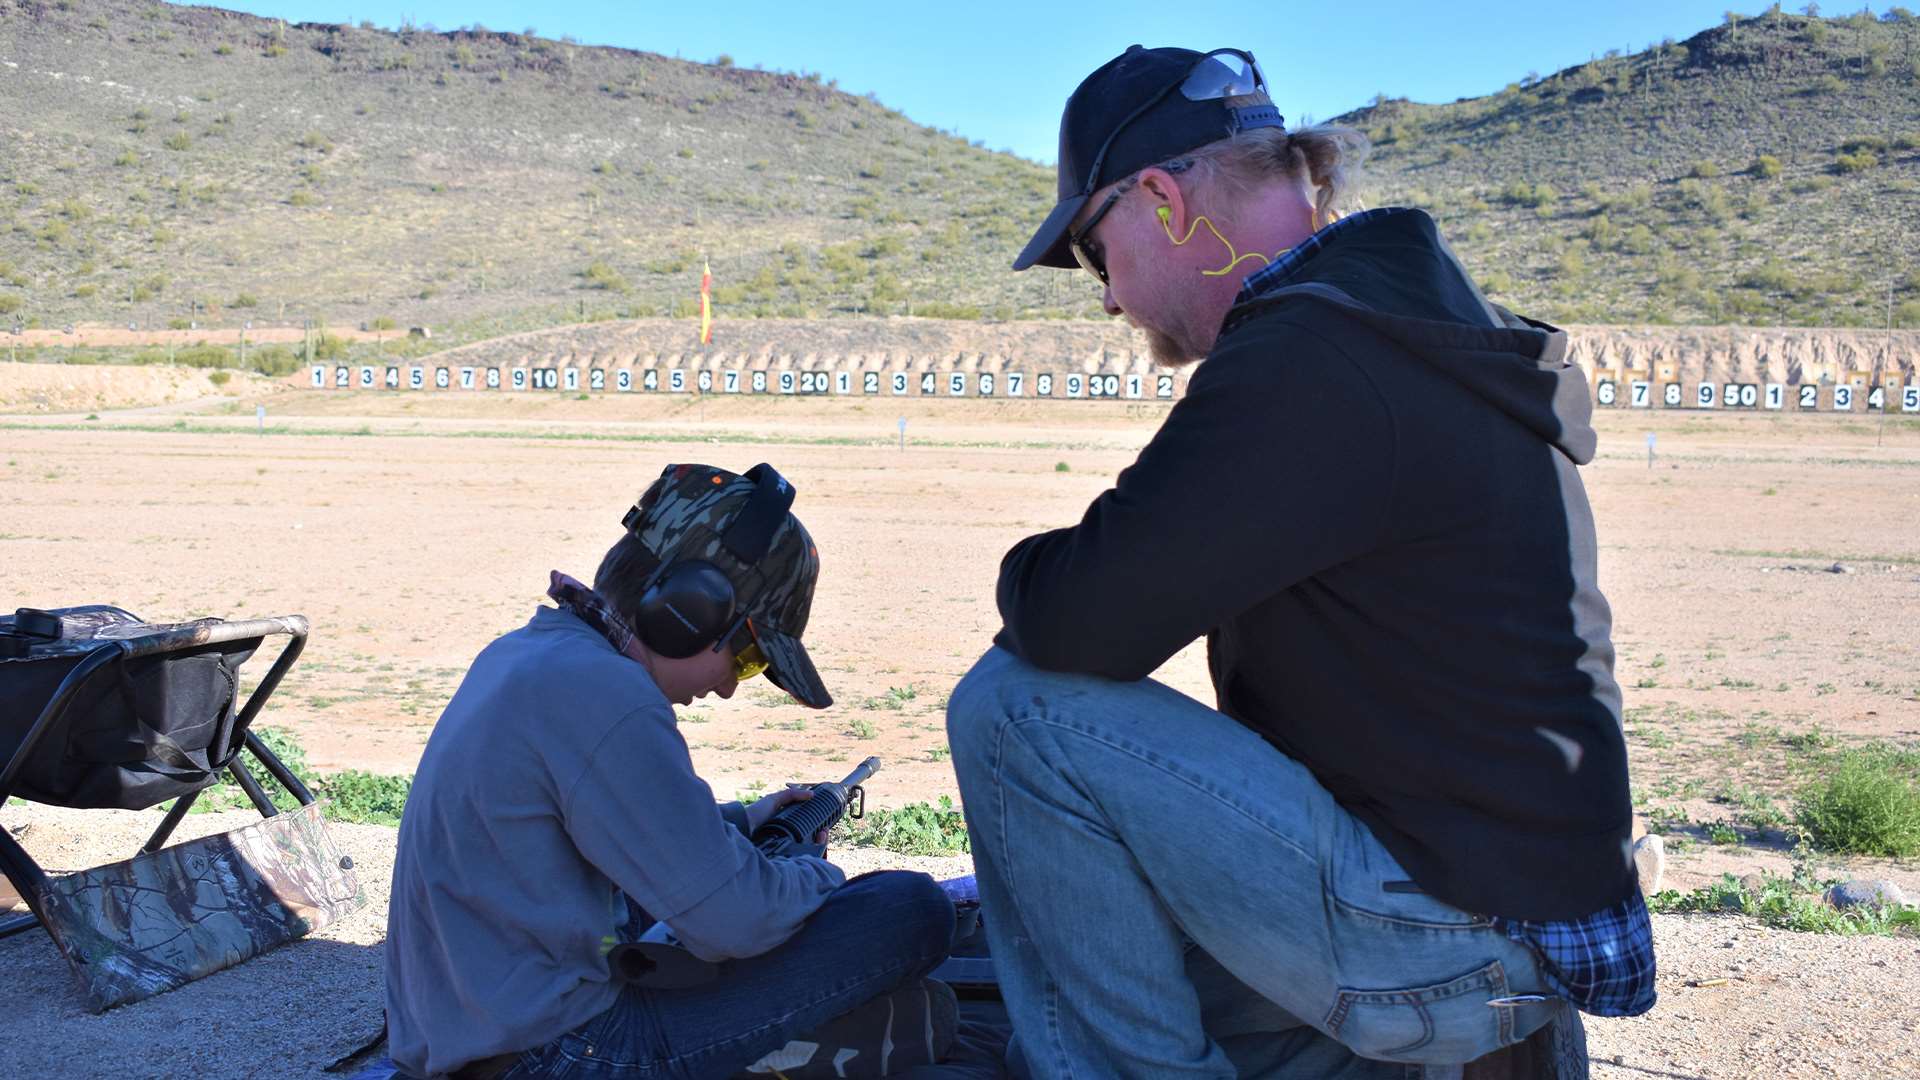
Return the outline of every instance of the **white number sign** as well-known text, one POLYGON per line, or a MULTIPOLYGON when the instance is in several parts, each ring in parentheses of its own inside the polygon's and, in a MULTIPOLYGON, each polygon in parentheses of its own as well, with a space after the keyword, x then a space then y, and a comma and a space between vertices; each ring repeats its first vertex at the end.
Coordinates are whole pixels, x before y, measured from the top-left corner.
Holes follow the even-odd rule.
POLYGON ((314 388, 324 388, 326 384, 326 368, 322 365, 318 365, 311 368, 311 383, 314 388))
POLYGON ((604 391, 606 384, 606 373, 604 368, 591 368, 588 374, 589 380, 588 384, 591 391, 604 391))
POLYGON ((424 367, 414 366, 409 368, 408 385, 411 390, 423 390, 426 384, 424 367))
POLYGON ((1643 380, 1634 380, 1629 383, 1629 405, 1634 408, 1649 408, 1651 404, 1651 384, 1643 380))
POLYGON ((1160 374, 1155 377, 1156 388, 1155 397, 1163 399, 1169 399, 1173 397, 1174 391, 1174 379, 1172 375, 1160 374))
POLYGON ((842 395, 851 393, 852 385, 850 372, 836 370, 833 374, 833 393, 842 395))
POLYGON ((486 368, 485 384, 488 389, 501 389, 502 381, 499 367, 486 368))
POLYGON ((995 377, 992 373, 980 372, 977 379, 978 396, 985 397, 993 397, 995 390, 995 377))
POLYGON ((527 389, 529 382, 529 373, 526 367, 515 367, 511 373, 511 389, 518 391, 527 389))
POLYGON ((1083 377, 1077 373, 1070 373, 1065 378, 1065 390, 1067 398, 1076 399, 1082 396, 1084 381, 1083 377))
POLYGON ((956 372, 949 375, 948 382, 948 391, 950 396, 964 396, 966 388, 966 380, 964 374, 956 372))
POLYGON ((1665 383, 1663 387, 1662 404, 1667 407, 1679 407, 1682 402, 1682 391, 1679 383, 1665 383))
POLYGON ((764 370, 756 370, 751 373, 750 384, 751 391, 756 394, 765 393, 768 387, 767 374, 764 370))
POLYGON ((1617 400, 1617 393, 1614 381, 1604 379, 1597 382, 1595 394, 1596 402, 1602 406, 1613 406, 1617 400))
POLYGON ((1050 373, 1041 373, 1036 377, 1035 391, 1037 396, 1049 397, 1053 395, 1054 376, 1050 373))
POLYGON ((573 367, 569 367, 564 370, 564 388, 569 391, 577 391, 579 388, 579 369, 573 367))
POLYGON ((923 374, 920 381, 920 394, 925 395, 933 395, 937 393, 937 375, 931 371, 923 374))
POLYGON ((676 393, 682 393, 686 391, 686 381, 684 369, 674 369, 669 372, 668 385, 669 392, 676 393))
POLYGON ((1006 392, 1008 396, 1024 396, 1025 376, 1022 372, 1015 371, 1006 373, 1006 392))
POLYGON ((1812 410, 1818 408, 1818 384, 1806 384, 1798 387, 1798 408, 1805 410, 1812 410))
POLYGON ((1907 412, 1920 412, 1920 385, 1908 384, 1902 389, 1902 411, 1907 412))
POLYGON ((616 392, 624 393, 633 391, 633 383, 632 372, 630 368, 621 368, 616 372, 615 379, 616 392))
POLYGON ((1782 384, 1770 383, 1765 386, 1765 408, 1772 410, 1778 410, 1783 407, 1785 398, 1785 388, 1782 384))
POLYGON ((910 380, 906 372, 894 372, 891 376, 891 391, 895 396, 907 394, 910 380))
POLYGON ((1837 384, 1833 391, 1833 408, 1838 411, 1851 411, 1853 407, 1854 389, 1850 384, 1837 384))
POLYGON ((869 371, 862 374, 862 392, 866 394, 878 394, 880 385, 880 376, 878 372, 869 371))

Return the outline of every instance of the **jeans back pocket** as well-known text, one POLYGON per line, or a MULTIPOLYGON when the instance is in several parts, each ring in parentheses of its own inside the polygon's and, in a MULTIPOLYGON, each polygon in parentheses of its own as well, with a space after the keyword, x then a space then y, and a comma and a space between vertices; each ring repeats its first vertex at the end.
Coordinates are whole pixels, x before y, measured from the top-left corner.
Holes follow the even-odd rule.
POLYGON ((1488 1001, 1508 995, 1508 982, 1503 965, 1497 960, 1458 977, 1433 985, 1384 989, 1340 988, 1323 1027, 1333 1038, 1365 1058, 1423 1064, 1461 1064, 1513 1042, 1511 1009, 1490 1007, 1488 1001))

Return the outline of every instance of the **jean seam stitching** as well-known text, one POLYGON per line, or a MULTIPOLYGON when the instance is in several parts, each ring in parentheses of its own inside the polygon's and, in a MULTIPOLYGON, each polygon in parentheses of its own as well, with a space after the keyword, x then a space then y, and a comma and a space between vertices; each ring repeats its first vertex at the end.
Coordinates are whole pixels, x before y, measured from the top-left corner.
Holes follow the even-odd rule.
MULTIPOLYGON (((1203 786, 1182 772, 1173 770, 1166 764, 1094 732, 1061 722, 1049 716, 1012 717, 1002 730, 1002 737, 1011 728, 1029 723, 1035 723, 1073 733, 1140 762, 1196 792, 1208 796, 1317 866, 1323 862, 1317 855, 1298 844, 1290 837, 1264 822, 1221 792, 1203 786)), ((1002 830, 1004 836, 1004 812, 1002 830)))

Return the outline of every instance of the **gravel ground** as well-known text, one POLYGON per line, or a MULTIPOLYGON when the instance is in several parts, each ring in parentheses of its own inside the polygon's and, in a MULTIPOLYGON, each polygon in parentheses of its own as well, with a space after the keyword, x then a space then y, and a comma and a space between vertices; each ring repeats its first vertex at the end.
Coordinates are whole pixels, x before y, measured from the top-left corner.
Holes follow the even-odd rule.
MULTIPOLYGON (((63 960, 38 931, 0 941, 0 1015, 7 1016, 7 1038, 0 1045, 0 1076, 245 1078, 267 1076, 324 1080, 328 1068, 377 1038, 381 1022, 381 954, 396 831, 387 827, 334 824, 336 841, 357 863, 370 900, 366 909, 308 939, 168 993, 97 1016, 86 1013, 63 960)), ((1920 1077, 1920 1000, 1911 992, 1920 963, 1920 940, 1913 937, 1840 937, 1771 931, 1743 918, 1727 916, 1655 916, 1660 963, 1660 1005, 1645 1018, 1587 1021, 1595 1077, 1920 1077)), ((68 811, 17 803, 5 809, 6 828, 28 827, 21 843, 49 868, 71 869, 108 862, 133 852, 159 817, 156 813, 68 811)), ((969 871, 966 857, 913 859, 866 848, 833 852, 850 874, 886 867, 909 867, 944 877, 969 871)), ((250 813, 190 815, 180 838, 246 825, 250 813)))

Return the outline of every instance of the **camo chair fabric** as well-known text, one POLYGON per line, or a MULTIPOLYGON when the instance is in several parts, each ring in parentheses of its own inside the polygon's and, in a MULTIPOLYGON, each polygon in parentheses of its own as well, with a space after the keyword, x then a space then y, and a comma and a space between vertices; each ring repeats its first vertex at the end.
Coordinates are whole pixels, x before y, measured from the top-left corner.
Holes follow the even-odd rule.
POLYGON ((50 879, 40 897, 45 926, 69 962, 84 997, 95 1012, 173 988, 302 937, 362 907, 367 899, 350 860, 340 854, 325 826, 318 801, 234 831, 185 842, 117 863, 50 879))

